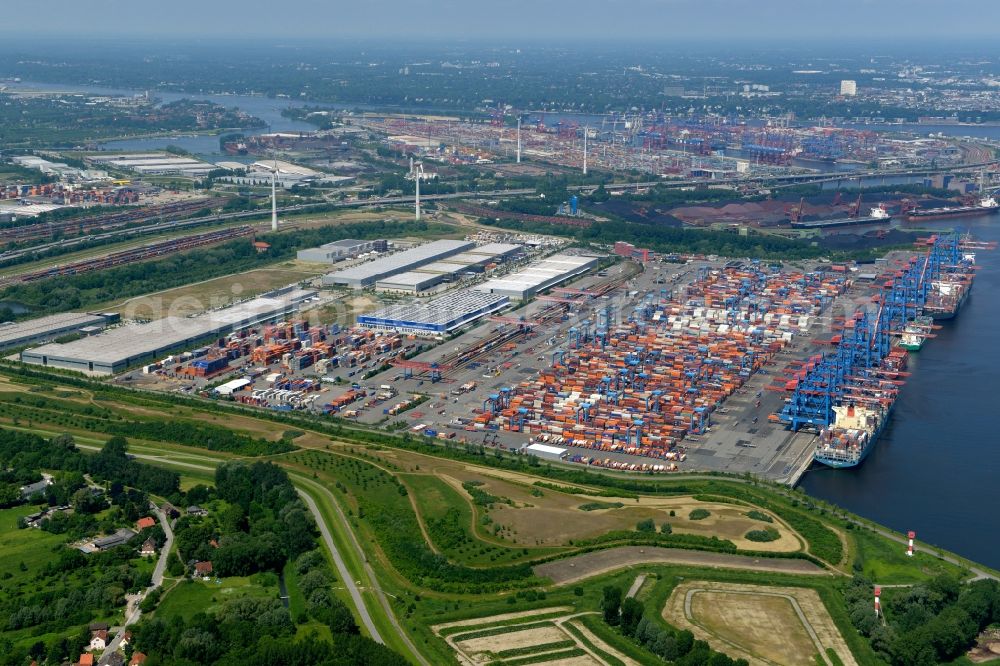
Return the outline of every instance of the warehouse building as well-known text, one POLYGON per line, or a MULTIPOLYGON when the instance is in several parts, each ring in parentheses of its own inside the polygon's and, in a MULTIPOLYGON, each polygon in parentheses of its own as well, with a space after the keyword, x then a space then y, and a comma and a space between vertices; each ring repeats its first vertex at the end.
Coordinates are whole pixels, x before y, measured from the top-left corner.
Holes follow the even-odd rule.
POLYGON ((361 289, 375 285, 379 281, 463 252, 473 248, 475 243, 455 240, 441 240, 421 245, 405 251, 325 275, 321 281, 325 286, 341 285, 357 289, 361 289))
POLYGON ((475 287, 476 290, 506 296, 513 300, 525 300, 548 288, 562 283, 596 267, 599 262, 596 257, 557 254, 530 265, 523 270, 497 279, 490 280, 475 287))
POLYGON ((317 247, 297 251, 297 259, 311 262, 332 264, 370 251, 385 252, 388 247, 388 241, 384 239, 374 240, 345 239, 325 244, 317 247))
POLYGON ((467 290, 460 290, 429 301, 392 306, 358 316, 358 325, 368 328, 396 331, 407 334, 441 334, 451 332, 480 318, 503 309, 509 305, 508 297, 467 290))
POLYGON ((23 351, 19 358, 26 363, 103 374, 119 373, 132 366, 156 360, 169 353, 191 347, 208 338, 224 335, 237 330, 286 317, 297 310, 303 301, 316 296, 316 292, 292 288, 285 288, 233 306, 193 317, 168 317, 143 324, 133 324, 112 329, 103 333, 64 344, 52 343, 23 351))
POLYGON ((523 251, 523 246, 518 244, 498 243, 489 243, 477 247, 467 252, 471 254, 479 255, 489 257, 490 260, 505 260, 517 255, 523 251))
POLYGON ((419 294, 428 290, 445 281, 447 275, 439 273, 408 271, 380 280, 376 284, 376 289, 380 291, 391 291, 412 294, 419 294))
POLYGON ((446 281, 454 281, 460 278, 464 275, 471 274, 476 272, 473 266, 464 262, 455 261, 451 258, 447 258, 449 260, 436 262, 418 268, 416 272, 440 274, 443 275, 446 281))
POLYGON ((50 340, 65 335, 76 333, 88 334, 118 321, 119 317, 118 313, 62 313, 21 322, 5 322, 0 325, 0 351, 50 340))
POLYGON ((153 176, 158 175, 168 175, 201 178, 206 176, 212 171, 218 169, 215 165, 199 160, 187 157, 172 155, 165 152, 107 155, 94 155, 88 156, 89 160, 105 164, 109 166, 130 170, 143 175, 153 176))

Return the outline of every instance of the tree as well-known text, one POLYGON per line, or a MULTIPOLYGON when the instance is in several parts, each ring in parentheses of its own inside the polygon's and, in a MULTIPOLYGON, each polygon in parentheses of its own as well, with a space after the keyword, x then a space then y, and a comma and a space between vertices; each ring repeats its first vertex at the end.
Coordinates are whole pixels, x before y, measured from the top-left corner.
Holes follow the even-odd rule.
POLYGON ((663 523, 661 526, 660 530, 662 534, 668 535, 672 533, 672 526, 668 523, 663 523))
POLYGON ((628 597, 621 604, 621 614, 620 621, 622 632, 628 636, 635 636, 639 622, 643 619, 644 609, 642 604, 632 597, 628 597))
POLYGON ((622 600, 622 589, 611 586, 607 586, 603 588, 603 597, 601 605, 605 622, 612 626, 617 626, 620 621, 620 612, 622 600))

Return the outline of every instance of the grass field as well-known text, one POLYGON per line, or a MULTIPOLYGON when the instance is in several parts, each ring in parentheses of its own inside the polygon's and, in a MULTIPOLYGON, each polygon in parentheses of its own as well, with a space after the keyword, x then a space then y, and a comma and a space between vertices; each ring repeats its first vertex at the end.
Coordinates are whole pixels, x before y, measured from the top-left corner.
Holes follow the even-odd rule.
POLYGON ((583 614, 570 612, 566 606, 558 607, 540 608, 535 611, 489 615, 438 625, 431 628, 436 635, 442 638, 455 650, 455 654, 461 664, 476 664, 489 662, 566 664, 576 666, 614 664, 626 664, 632 666, 635 662, 574 621, 583 614))
POLYGON ((827 648, 832 648, 843 663, 849 666, 857 664, 817 592, 810 589, 701 581, 685 581, 675 588, 663 610, 663 616, 672 625, 692 630, 696 637, 707 641, 713 648, 735 657, 747 658, 752 664, 787 666, 816 666, 815 655, 823 655, 824 663, 830 663, 825 655, 827 648))
POLYGON ((115 305, 106 306, 122 312, 124 318, 158 319, 168 316, 184 317, 210 309, 226 306, 237 300, 245 299, 274 289, 317 276, 324 272, 322 266, 285 262, 274 267, 259 269, 133 298, 115 305))
POLYGON ((156 617, 168 620, 176 616, 189 617, 193 611, 202 612, 210 612, 216 610, 227 600, 242 597, 259 597, 278 598, 279 592, 276 577, 255 575, 250 577, 234 577, 222 579, 218 582, 214 578, 209 581, 195 580, 183 580, 164 595, 155 612, 156 617))
POLYGON ((53 534, 39 529, 18 529, 17 524, 18 518, 36 512, 39 508, 31 504, 0 510, 0 576, 1 580, 9 575, 23 581, 30 578, 49 562, 54 561, 66 540, 65 536, 53 534))

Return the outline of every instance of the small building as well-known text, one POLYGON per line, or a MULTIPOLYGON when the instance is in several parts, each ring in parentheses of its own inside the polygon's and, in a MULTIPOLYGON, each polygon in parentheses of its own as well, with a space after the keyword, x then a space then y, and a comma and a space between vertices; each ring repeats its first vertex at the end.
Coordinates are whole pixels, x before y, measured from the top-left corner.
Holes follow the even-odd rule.
POLYGON ((76 666, 95 666, 95 662, 94 655, 89 653, 81 654, 77 662, 76 661, 76 666))
POLYGON ((148 538, 142 545, 140 549, 140 555, 146 557, 152 556, 156 554, 156 543, 154 539, 148 538))
POLYGON ((156 520, 153 518, 148 516, 139 519, 136 524, 136 529, 139 531, 150 528, 154 527, 156 524, 156 520))
POLYGON ((128 663, 128 666, 141 666, 146 662, 147 657, 143 652, 136 651, 128 663))
POLYGON ((195 576, 198 577, 209 577, 213 572, 212 561, 195 562, 194 568, 195 576))
POLYGON ((109 635, 107 630, 100 630, 93 632, 88 649, 91 651, 102 651, 107 647, 109 635))
POLYGON ((168 502, 167 502, 162 505, 161 509, 164 513, 168 519, 174 519, 180 517, 180 512, 178 509, 168 502))
POLYGON ((208 511, 196 505, 192 505, 187 508, 186 513, 192 516, 208 516, 208 511))
POLYGON ((348 258, 355 257, 366 252, 374 251, 383 252, 389 247, 387 239, 370 240, 345 239, 321 245, 322 246, 297 251, 297 259, 303 261, 332 264, 348 258))
POLYGON ((219 386, 214 389, 217 394, 225 396, 229 396, 236 392, 241 390, 252 384, 251 379, 245 378, 240 378, 234 379, 219 386))
POLYGON ((564 448, 535 443, 522 447, 522 452, 527 454, 536 456, 545 460, 558 461, 562 460, 565 456, 568 450, 564 448))

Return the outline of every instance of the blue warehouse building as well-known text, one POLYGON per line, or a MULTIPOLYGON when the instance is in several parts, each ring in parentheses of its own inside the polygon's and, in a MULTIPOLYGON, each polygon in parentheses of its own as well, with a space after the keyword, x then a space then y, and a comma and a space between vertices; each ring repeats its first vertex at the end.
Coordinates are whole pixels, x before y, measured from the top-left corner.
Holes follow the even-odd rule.
POLYGON ((392 330, 402 333, 431 335, 444 334, 455 330, 484 316, 498 312, 510 304, 507 296, 464 290, 421 303, 421 302, 391 306, 359 316, 357 322, 359 326, 382 330, 392 330))

